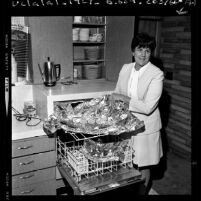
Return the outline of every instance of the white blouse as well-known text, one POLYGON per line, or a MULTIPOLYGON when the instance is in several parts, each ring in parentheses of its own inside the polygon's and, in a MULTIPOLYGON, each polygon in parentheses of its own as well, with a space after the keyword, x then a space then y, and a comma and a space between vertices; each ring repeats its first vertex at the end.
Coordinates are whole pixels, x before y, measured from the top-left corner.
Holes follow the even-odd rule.
POLYGON ((137 71, 135 68, 135 64, 134 62, 130 77, 128 83, 128 96, 133 98, 138 99, 137 92, 138 81, 140 76, 141 76, 146 69, 149 64, 149 61, 148 63, 137 71))

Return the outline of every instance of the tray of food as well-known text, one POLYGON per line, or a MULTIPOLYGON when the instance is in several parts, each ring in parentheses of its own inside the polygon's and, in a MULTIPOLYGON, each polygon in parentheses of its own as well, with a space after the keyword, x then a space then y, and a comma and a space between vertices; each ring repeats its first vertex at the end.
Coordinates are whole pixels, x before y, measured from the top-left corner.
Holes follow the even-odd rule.
POLYGON ((78 102, 72 106, 72 103, 59 103, 54 106, 54 114, 50 115, 48 119, 44 121, 43 127, 45 132, 48 134, 53 133, 58 129, 62 129, 66 132, 82 133, 89 135, 100 135, 104 133, 104 135, 118 135, 124 133, 129 133, 136 134, 144 130, 144 122, 139 120, 128 108, 128 104, 121 101, 111 101, 109 97, 111 95, 106 95, 102 97, 96 98, 91 100, 78 102))

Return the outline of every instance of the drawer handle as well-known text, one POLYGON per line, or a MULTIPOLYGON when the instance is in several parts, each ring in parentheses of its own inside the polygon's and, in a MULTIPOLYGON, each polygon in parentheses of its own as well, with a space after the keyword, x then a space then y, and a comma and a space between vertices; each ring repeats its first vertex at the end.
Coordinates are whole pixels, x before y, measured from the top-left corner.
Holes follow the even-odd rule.
POLYGON ((23 194, 28 194, 34 191, 34 189, 30 189, 32 190, 22 191, 19 193, 23 194))
POLYGON ((20 179, 26 179, 30 178, 34 176, 34 174, 29 174, 31 175, 21 176, 20 179))
POLYGON ((30 160, 32 161, 24 162, 20 162, 19 164, 20 166, 25 165, 26 165, 30 164, 34 162, 34 160, 30 160))
POLYGON ((16 148, 19 150, 26 149, 27 149, 32 147, 32 145, 29 146, 21 147, 16 148))

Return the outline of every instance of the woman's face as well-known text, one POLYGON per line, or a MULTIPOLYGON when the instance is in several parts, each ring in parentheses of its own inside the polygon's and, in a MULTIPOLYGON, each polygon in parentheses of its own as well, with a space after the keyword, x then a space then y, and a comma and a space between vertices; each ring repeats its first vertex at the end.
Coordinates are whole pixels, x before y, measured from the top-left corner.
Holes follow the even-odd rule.
POLYGON ((151 53, 151 52, 150 48, 142 47, 137 46, 134 51, 133 54, 133 55, 135 59, 136 64, 140 66, 141 67, 142 67, 148 63, 150 59, 151 53))

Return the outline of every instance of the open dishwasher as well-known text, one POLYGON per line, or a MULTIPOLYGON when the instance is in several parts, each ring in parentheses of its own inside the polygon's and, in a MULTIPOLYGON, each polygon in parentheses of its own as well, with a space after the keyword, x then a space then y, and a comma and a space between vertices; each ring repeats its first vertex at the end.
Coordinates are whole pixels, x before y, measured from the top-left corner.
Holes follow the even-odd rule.
POLYGON ((142 181, 141 174, 137 169, 133 167, 133 158, 136 156, 132 146, 131 136, 135 135, 144 130, 144 123, 138 119, 129 111, 127 106, 122 102, 111 103, 107 95, 103 97, 94 99, 88 101, 84 101, 72 103, 60 103, 55 105, 54 114, 45 122, 43 127, 45 132, 50 136, 56 136, 57 158, 57 166, 61 175, 67 182, 72 189, 74 195, 89 195, 101 193, 132 184, 144 182, 142 181))

